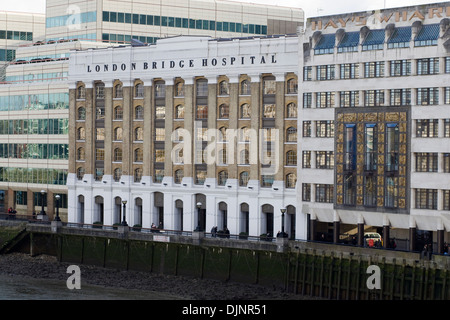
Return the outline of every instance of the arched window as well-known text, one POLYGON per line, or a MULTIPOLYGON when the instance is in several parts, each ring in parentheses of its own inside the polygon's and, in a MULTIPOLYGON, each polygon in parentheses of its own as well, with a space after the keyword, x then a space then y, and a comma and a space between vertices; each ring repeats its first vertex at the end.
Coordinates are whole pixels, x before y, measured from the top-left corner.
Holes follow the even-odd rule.
POLYGON ((96 100, 97 99, 101 100, 105 98, 104 90, 105 88, 105 84, 102 82, 100 82, 95 85, 96 100))
POLYGON ((123 154, 122 150, 121 148, 118 148, 114 149, 114 161, 117 162, 122 162, 123 154))
POLYGON ((85 159, 85 152, 84 148, 81 147, 77 149, 77 160, 80 161, 84 161, 85 159))
POLYGON ((223 104, 219 106, 219 118, 222 119, 228 119, 229 117, 229 106, 227 104, 223 104))
POLYGON ((251 109, 249 104, 245 103, 246 104, 241 105, 240 110, 240 118, 243 119, 250 119, 251 117, 251 109))
POLYGON ((123 88, 121 84, 117 84, 114 88, 114 98, 123 98, 123 88))
POLYGON ((134 182, 139 182, 141 181, 143 172, 142 168, 137 168, 136 170, 135 168, 134 175, 134 182))
POLYGON ((298 111, 297 109, 297 105, 294 103, 290 103, 287 105, 287 109, 286 112, 287 118, 297 118, 298 111))
POLYGON ((243 95, 250 95, 251 93, 251 89, 250 82, 247 80, 243 80, 240 85, 240 94, 243 95))
POLYGON ((77 178, 78 180, 82 180, 83 177, 85 173, 85 169, 83 167, 79 167, 78 169, 77 167, 77 178))
POLYGON ((122 120, 123 118, 123 107, 121 106, 116 106, 114 110, 114 120, 122 120))
POLYGON ((143 133, 144 135, 143 129, 142 127, 138 127, 135 129, 134 140, 137 141, 143 141, 143 133))
POLYGON ((86 120, 86 109, 83 107, 79 107, 78 109, 77 120, 86 120))
POLYGON ((286 176, 286 188, 290 189, 295 188, 296 185, 297 177, 295 173, 291 173, 286 176))
POLYGON ((114 141, 122 141, 123 137, 123 129, 120 127, 118 127, 114 129, 114 141))
POLYGON ((142 106, 137 106, 135 109, 135 120, 143 120, 144 118, 144 110, 142 106))
POLYGON ((225 186, 226 182, 228 178, 228 172, 226 171, 221 171, 220 173, 219 171, 218 178, 218 185, 221 186, 225 186))
POLYGON ((293 150, 286 152, 286 165, 289 166, 296 166, 297 164, 297 152, 293 150))
POLYGON ((143 162, 143 153, 142 149, 138 148, 136 150, 135 148, 134 155, 134 162, 143 162))
POLYGON ((84 86, 82 85, 77 88, 77 99, 85 99, 86 91, 84 86))
POLYGON ((177 82, 175 86, 175 97, 183 97, 184 95, 184 84, 181 80, 180 82, 177 82))
POLYGON ((77 129, 77 140, 85 140, 85 128, 83 127, 81 127, 77 129))
POLYGON ((239 164, 244 165, 248 165, 249 163, 249 151, 246 149, 240 151, 239 164))
POLYGON ((175 112, 175 118, 178 119, 184 119, 184 111, 185 109, 183 105, 178 105, 177 107, 176 105, 175 112))
POLYGON ((224 80, 219 83, 219 95, 229 95, 229 89, 228 82, 224 80))
POLYGON ((114 171, 114 175, 113 177, 115 182, 119 182, 121 178, 122 174, 122 169, 120 168, 116 168, 114 171))
POLYGON ((179 169, 175 171, 174 177, 174 181, 176 184, 180 184, 181 183, 184 176, 184 172, 183 169, 179 169))
POLYGON ((227 128, 225 127, 221 127, 219 130, 219 136, 217 137, 217 141, 220 142, 227 142, 227 128))
POLYGON ((249 172, 245 171, 241 173, 240 172, 239 179, 239 186, 245 186, 243 187, 247 186, 249 179, 249 172))
POLYGON ((293 127, 289 127, 286 132, 286 141, 289 142, 297 142, 297 128, 293 127))
POLYGON ((239 131, 239 141, 242 142, 249 142, 250 140, 250 129, 246 127, 242 127, 239 131))
POLYGON ((290 94, 294 94, 298 93, 298 83, 297 79, 293 79, 295 78, 288 80, 287 85, 287 93, 290 94))
POLYGON ((227 163, 227 152, 226 148, 223 148, 218 150, 218 165, 226 165, 227 163))
POLYGON ((135 97, 138 98, 143 98, 144 96, 144 87, 142 83, 138 83, 137 85, 136 83, 135 90, 135 97))

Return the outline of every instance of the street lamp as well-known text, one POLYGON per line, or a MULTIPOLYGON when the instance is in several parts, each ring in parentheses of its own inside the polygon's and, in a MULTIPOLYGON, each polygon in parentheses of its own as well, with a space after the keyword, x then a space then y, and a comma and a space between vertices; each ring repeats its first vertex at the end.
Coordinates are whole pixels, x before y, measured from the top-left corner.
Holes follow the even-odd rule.
POLYGON ((44 200, 45 190, 42 189, 41 192, 41 200, 42 208, 40 214, 42 215, 46 215, 45 211, 44 210, 44 200))
POLYGON ((55 221, 61 221, 60 217, 59 216, 59 207, 60 203, 59 205, 60 198, 61 198, 59 194, 58 193, 55 197, 56 201, 56 216, 54 220, 55 221))
POLYGON ((198 211, 198 225, 196 229, 196 231, 202 231, 200 225, 200 210, 202 206, 202 203, 201 202, 197 202, 196 207, 197 205, 198 211))
POLYGON ((282 214, 282 230, 280 235, 278 236, 282 238, 287 238, 289 234, 285 233, 284 226, 285 221, 283 220, 285 220, 285 216, 286 208, 284 208, 280 209, 280 210, 282 214))
POLYGON ((125 200, 122 201, 123 207, 123 220, 121 224, 123 225, 121 226, 128 226, 127 222, 126 221, 126 205, 127 201, 125 200))

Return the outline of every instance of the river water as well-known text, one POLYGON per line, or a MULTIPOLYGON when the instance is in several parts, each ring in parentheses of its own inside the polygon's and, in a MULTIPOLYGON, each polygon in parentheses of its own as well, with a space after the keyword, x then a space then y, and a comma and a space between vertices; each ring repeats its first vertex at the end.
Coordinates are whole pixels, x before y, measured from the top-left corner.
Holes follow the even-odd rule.
POLYGON ((10 276, 0 274, 0 300, 182 300, 182 298, 166 294, 156 292, 115 288, 107 288, 100 286, 81 284, 81 289, 75 289, 71 290, 67 288, 66 281, 44 279, 40 279, 18 276, 10 276))

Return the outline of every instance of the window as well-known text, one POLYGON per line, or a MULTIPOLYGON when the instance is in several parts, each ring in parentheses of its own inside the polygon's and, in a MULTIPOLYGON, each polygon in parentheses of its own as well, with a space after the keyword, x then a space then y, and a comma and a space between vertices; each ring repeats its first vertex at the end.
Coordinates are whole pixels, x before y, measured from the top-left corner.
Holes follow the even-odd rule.
POLYGON ((221 171, 220 173, 219 171, 218 178, 218 185, 221 186, 225 186, 226 184, 226 182, 228 178, 228 172, 226 171, 221 171))
POLYGON ((439 88, 418 88, 417 91, 417 105, 438 105, 439 103, 439 88))
POLYGON ((297 152, 292 150, 286 153, 286 166, 297 166, 297 152))
POLYGON ((303 81, 312 81, 312 66, 306 66, 305 68, 304 66, 303 77, 303 81))
POLYGON ((120 127, 118 127, 114 129, 114 141, 122 141, 123 137, 123 129, 120 127))
POLYGON ((384 206, 388 208, 396 208, 398 205, 398 177, 387 176, 385 180, 385 191, 384 202, 384 206))
POLYGON ((86 91, 84 86, 79 86, 77 89, 77 99, 80 99, 81 100, 86 98, 86 91))
POLYGON ((450 153, 444 153, 443 156, 443 172, 446 173, 450 173, 450 153))
POLYGON ((134 155, 134 162, 143 162, 143 153, 142 149, 138 148, 136 150, 135 148, 134 155))
POLYGON ((140 168, 138 168, 134 170, 134 182, 137 183, 141 181, 143 173, 143 170, 140 168))
POLYGON ((241 172, 239 176, 239 186, 245 186, 243 187, 247 186, 249 179, 249 173, 246 171, 242 172, 241 172))
POLYGON ((86 120, 86 109, 83 107, 79 107, 78 110, 78 115, 77 120, 84 121, 82 120, 86 120))
POLYGON ((135 120, 143 120, 144 118, 144 108, 141 106, 137 106, 135 109, 135 120))
POLYGON ((345 79, 355 79, 359 78, 359 64, 355 63, 350 63, 352 64, 341 64, 340 67, 340 79, 344 80, 345 79))
POLYGON ((333 203, 333 197, 334 187, 333 185, 323 184, 316 184, 315 189, 316 193, 316 197, 315 201, 321 203, 333 203))
POLYGON ((289 127, 286 131, 286 142, 297 142, 297 128, 293 127, 289 127))
POLYGON ((311 132, 312 128, 311 125, 311 121, 303 121, 303 137, 311 137, 311 132))
POLYGON ((207 119, 208 117, 208 106, 206 105, 197 105, 196 115, 196 119, 207 119))
POLYGON ((365 126, 364 149, 365 147, 364 171, 375 171, 377 164, 378 145, 377 136, 377 126, 374 124, 366 124, 365 126))
POLYGON ((115 149, 114 150, 114 162, 122 162, 123 154, 122 150, 121 148, 117 148, 115 149))
POLYGON ((104 149, 102 148, 96 148, 95 153, 95 160, 98 161, 104 161, 105 153, 104 149))
POLYGON ((318 92, 320 93, 316 93, 316 108, 333 108, 335 104, 335 93, 333 92, 318 92))
POLYGON ((311 108, 312 104, 312 93, 303 93, 303 108, 311 108))
POLYGON ((251 86, 249 81, 247 80, 243 80, 240 85, 240 94, 243 95, 250 95, 251 93, 251 86))
POLYGON ((239 162, 240 165, 248 165, 249 163, 249 151, 246 149, 240 151, 239 162))
POLYGON ((306 202, 310 202, 311 200, 311 184, 307 183, 303 183, 302 186, 302 201, 306 202))
POLYGON ((297 177, 295 173, 291 173, 286 176, 285 187, 288 189, 294 189, 296 187, 297 177))
POLYGON ((303 151, 302 154, 302 168, 311 168, 311 151, 303 151))
POLYGON ((317 121, 316 124, 316 137, 321 138, 333 138, 334 136, 334 121, 330 120, 328 121, 317 121))
POLYGON ((420 75, 432 75, 439 74, 439 58, 427 58, 423 59, 418 59, 417 62, 417 74, 420 75))
POLYGON ((373 78, 384 77, 384 73, 385 63, 383 62, 368 62, 364 64, 365 72, 365 78, 373 78))
POLYGON ((334 167, 334 152, 332 151, 317 151, 316 154, 316 168, 319 169, 333 169, 334 167))
POLYGON ((391 91, 390 89, 391 101, 391 106, 407 106, 411 105, 411 89, 392 89, 391 91))
POLYGON ((287 83, 287 94, 297 94, 298 92, 298 84, 297 79, 289 79, 287 83))
POLYGON ((450 211, 450 190, 443 190, 443 210, 450 211))
POLYGON ((243 119, 250 119, 251 117, 251 109, 249 104, 245 103, 246 104, 241 105, 240 110, 240 118, 243 119))
POLYGON ((77 170, 77 178, 78 180, 82 180, 85 173, 85 169, 83 167, 79 167, 77 170))
POLYGON ((165 83, 161 82, 156 82, 154 88, 155 86, 155 98, 165 98, 165 83))
POLYGON ((165 161, 165 150, 163 149, 156 149, 155 152, 155 156, 154 161, 157 163, 164 163, 165 161))
POLYGON ((264 187, 272 187, 274 180, 274 176, 272 175, 261 175, 261 186, 264 187))
POLYGON ((85 140, 85 128, 81 127, 77 129, 77 140, 85 140))
POLYGON ((429 138, 437 138, 438 136, 438 119, 425 119, 423 120, 416 120, 416 137, 429 138))
POLYGON ((444 121, 444 137, 446 138, 450 138, 450 119, 446 119, 442 120, 444 121))
POLYGON ((356 176, 354 173, 350 173, 344 176, 343 189, 344 194, 343 199, 344 206, 345 205, 355 205, 356 197, 356 176))
POLYGON ((96 110, 96 116, 95 114, 96 120, 104 120, 105 118, 105 108, 103 107, 97 107, 96 110))
POLYGON ((297 105, 294 103, 289 103, 287 106, 287 118, 297 118, 297 112, 298 114, 297 105))
POLYGON ((219 106, 219 118, 222 119, 228 119, 229 117, 229 106, 227 104, 223 104, 219 106))
POLYGON ((84 148, 80 148, 82 147, 78 148, 77 153, 77 161, 84 161, 85 159, 85 152, 84 148))
POLYGON ((415 192, 415 203, 416 209, 426 209, 437 210, 437 190, 433 189, 416 189, 415 192))
POLYGON ((179 105, 175 107, 175 118, 178 119, 184 119, 184 115, 185 109, 183 105, 179 105))
POLYGON ((385 93, 384 95, 384 90, 368 90, 366 91, 365 92, 365 106, 370 107, 379 106, 383 106, 385 98, 384 100, 385 93))
POLYGON ((322 66, 317 66, 316 69, 317 80, 319 81, 328 80, 334 80, 335 78, 335 65, 320 65, 322 66))
POLYGON ((207 97, 208 95, 208 81, 205 79, 199 79, 201 80, 197 80, 196 84, 198 85, 196 87, 197 91, 197 96, 200 97, 207 97))
POLYGON ((364 206, 373 207, 377 206, 377 194, 376 179, 378 179, 374 176, 366 175, 364 177, 364 206))
POLYGON ((105 98, 104 91, 105 85, 103 83, 99 83, 95 86, 96 98, 96 99, 101 100, 103 100, 105 98))
POLYGON ((356 170, 356 156, 357 158, 356 149, 356 143, 357 145, 356 136, 356 124, 346 124, 344 134, 344 170, 348 171, 352 170, 356 170))
POLYGON ((225 96, 229 95, 229 86, 227 81, 221 81, 219 84, 219 95, 221 96, 225 96))
POLYGON ((276 110, 276 105, 274 104, 264 104, 263 109, 263 118, 275 118, 276 110))
POLYGON ((114 98, 119 98, 119 99, 123 98, 123 88, 121 84, 117 84, 114 88, 114 98))
POLYGON ((444 104, 450 104, 450 87, 446 87, 445 89, 444 87, 444 104))
POLYGON ((399 149, 399 129, 398 124, 394 123, 388 123, 386 126, 386 161, 385 159, 386 167, 386 171, 391 172, 398 171, 399 149))
POLYGON ((344 91, 340 92, 340 107, 357 107, 359 104, 359 91, 344 91))
POLYGON ((445 73, 448 73, 446 74, 450 73, 450 57, 446 57, 445 60, 445 73))
POLYGON ((165 119, 165 106, 156 106, 155 109, 155 118, 158 119, 165 119))
POLYGON ((115 182, 119 182, 121 178, 122 174, 122 169, 120 168, 116 168, 114 171, 114 173, 113 178, 115 182))
POLYGON ((184 83, 182 82, 177 82, 175 86, 175 97, 183 97, 184 95, 184 83))
POLYGON ((276 81, 274 77, 267 77, 263 79, 263 91, 264 95, 275 95, 276 93, 276 81))
POLYGON ((184 177, 184 173, 183 169, 178 169, 177 171, 176 169, 174 176, 174 180, 175 184, 181 184, 182 180, 184 177))
POLYGON ((114 120, 122 120, 123 118, 123 108, 121 106, 117 106, 116 108, 115 106, 114 113, 114 120))
POLYGON ((95 171, 95 181, 101 181, 103 177, 104 173, 104 169, 102 168, 96 168, 95 171))
POLYGON ((135 86, 135 97, 138 98, 143 98, 144 96, 144 88, 143 84, 140 83, 135 86))
POLYGON ((416 153, 416 172, 437 172, 438 170, 438 154, 436 153, 416 153))
POLYGON ((411 61, 409 60, 395 60, 390 62, 390 76, 393 77, 406 76, 410 76, 411 74, 411 61))
POLYGON ((143 141, 143 133, 144 135, 143 128, 141 127, 137 127, 134 132, 134 141, 143 141))
POLYGON ((206 170, 204 170, 196 169, 195 178, 195 184, 199 185, 203 185, 205 181, 207 173, 206 170))
POLYGON ((105 139, 105 128, 96 128, 96 139, 94 140, 99 141, 104 141, 105 139))

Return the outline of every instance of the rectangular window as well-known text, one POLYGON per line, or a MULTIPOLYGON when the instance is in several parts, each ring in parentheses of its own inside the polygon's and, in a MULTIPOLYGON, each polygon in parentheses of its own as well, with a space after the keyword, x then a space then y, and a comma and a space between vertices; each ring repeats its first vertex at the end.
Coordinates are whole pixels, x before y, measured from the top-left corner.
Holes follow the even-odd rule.
POLYGON ((316 124, 316 137, 321 138, 333 138, 334 136, 334 121, 330 121, 332 120, 328 121, 317 121, 316 124))
POLYGON ((352 64, 341 64, 340 67, 340 79, 355 79, 359 78, 359 64, 355 63, 350 63, 352 64))
POLYGON ((390 73, 391 77, 407 76, 411 75, 411 61, 409 60, 395 60, 390 62, 390 73))
POLYGON ((335 78, 335 65, 322 65, 316 67, 317 73, 317 79, 318 81, 327 80, 334 80, 335 78))
POLYGON ((450 73, 450 57, 446 57, 445 60, 445 73, 448 73, 446 74, 450 73))
POLYGON ((316 108, 330 108, 334 107, 335 103, 335 92, 319 92, 317 93, 316 94, 316 108))
POLYGON ((305 68, 304 66, 303 81, 312 81, 312 66, 306 66, 305 68))
POLYGON ((443 156, 443 172, 446 173, 450 173, 450 153, 444 153, 443 156))
POLYGON ((359 91, 341 91, 340 94, 340 107, 357 107, 359 104, 359 91))
POLYGON ((365 78, 373 78, 384 77, 384 73, 385 63, 383 62, 368 62, 364 64, 365 70, 365 78))
POLYGON ((384 90, 368 90, 366 91, 365 92, 365 106, 369 107, 380 106, 384 106, 385 99, 385 95, 384 90))
POLYGON ((312 128, 311 125, 311 121, 303 121, 303 137, 311 137, 311 132, 312 128))
POLYGON ((346 124, 345 128, 344 137, 344 170, 349 171, 356 170, 356 155, 357 157, 356 150, 356 124, 346 124))
POLYGON ((311 151, 303 151, 302 154, 302 168, 311 168, 311 151))
POLYGON ((276 109, 276 105, 274 104, 264 104, 263 109, 263 118, 275 118, 276 109))
POLYGON ((321 203, 333 203, 333 197, 334 187, 333 185, 321 184, 316 184, 315 189, 316 192, 315 201, 321 203))
POLYGON ((398 206, 398 177, 394 177, 390 176, 385 178, 385 191, 384 202, 384 206, 388 208, 397 208, 398 206))
POLYGON ((317 151, 316 154, 316 168, 319 169, 333 169, 334 167, 334 152, 332 151, 317 151))
POLYGON ((443 210, 450 211, 450 190, 443 190, 443 210))
POLYGON ((416 153, 416 172, 438 172, 438 154, 436 153, 416 153))
POLYGON ((386 126, 386 161, 385 159, 386 167, 386 172, 394 172, 398 171, 399 147, 399 129, 398 124, 394 123, 388 123, 386 126))
POLYGON ((275 95, 276 93, 276 80, 274 79, 264 79, 263 85, 263 89, 264 95, 275 95))
POLYGON ((375 124, 366 124, 365 129, 365 141, 364 146, 365 150, 364 169, 366 171, 375 171, 377 164, 378 145, 377 138, 377 128, 375 124))
POLYGON ((311 108, 312 104, 312 93, 303 93, 303 108, 311 108))
POLYGON ((104 158, 105 152, 103 148, 96 148, 96 161, 104 161, 104 158))
POLYGON ((439 88, 418 88, 417 91, 417 105, 438 105, 439 103, 439 88))
POLYGON ((344 176, 343 189, 344 194, 343 199, 343 204, 346 205, 355 205, 356 199, 356 174, 352 173, 351 173, 344 176))
POLYGON ((416 120, 416 137, 427 138, 437 138, 438 136, 438 119, 425 119, 423 120, 416 120))
POLYGON ((274 176, 272 175, 262 175, 261 178, 262 187, 272 187, 274 180, 274 176))
POLYGON ((450 119, 446 119, 442 120, 444 121, 444 137, 446 138, 450 138, 450 119))
POLYGON ((392 89, 391 91, 390 89, 391 99, 391 106, 407 106, 411 105, 411 89, 392 89))
POLYGON ((373 207, 377 206, 377 192, 376 179, 378 179, 374 176, 364 176, 364 206, 373 207))
POLYGON ((208 106, 206 105, 199 105, 197 106, 196 115, 196 119, 207 119, 208 117, 208 106))
POLYGON ((424 209, 437 210, 437 190, 435 189, 416 189, 415 192, 415 205, 416 209, 424 209))
POLYGON ((445 89, 444 87, 444 104, 450 104, 450 87, 446 87, 445 89))
POLYGON ((311 200, 311 184, 307 183, 303 183, 302 186, 302 201, 306 202, 310 202, 311 200))
POLYGON ((439 74, 439 58, 427 58, 423 59, 418 59, 417 62, 417 74, 420 75, 432 75, 439 74))

